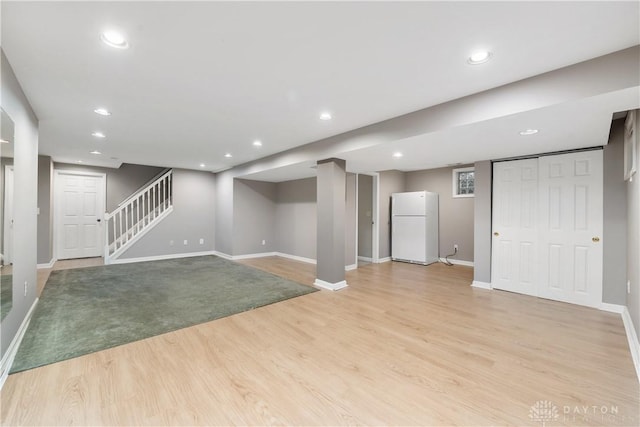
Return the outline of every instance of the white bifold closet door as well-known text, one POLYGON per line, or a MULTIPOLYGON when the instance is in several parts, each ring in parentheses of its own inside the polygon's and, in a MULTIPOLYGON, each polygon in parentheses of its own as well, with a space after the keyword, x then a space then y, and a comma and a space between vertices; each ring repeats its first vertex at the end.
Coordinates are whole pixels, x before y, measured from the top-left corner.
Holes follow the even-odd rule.
POLYGON ((595 150, 514 161, 494 163, 492 275, 492 284, 494 288, 566 302, 595 307, 602 302, 602 273, 603 183, 602 150, 595 150))
POLYGON ((493 288, 537 296, 538 256, 538 158, 494 163, 493 186, 493 212, 492 283, 493 288))
POLYGON ((603 251, 602 235, 603 227, 603 167, 602 150, 543 157, 539 158, 540 228, 541 249, 540 254, 540 281, 539 296, 551 299, 595 307, 599 306, 602 301, 603 251))

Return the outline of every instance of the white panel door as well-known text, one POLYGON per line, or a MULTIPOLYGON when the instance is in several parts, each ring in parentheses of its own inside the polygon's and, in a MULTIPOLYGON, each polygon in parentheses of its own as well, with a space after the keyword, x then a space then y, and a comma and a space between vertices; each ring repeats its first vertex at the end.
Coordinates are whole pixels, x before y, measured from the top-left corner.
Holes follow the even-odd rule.
POLYGON ((495 163, 493 175, 492 266, 492 288, 500 289, 530 295, 537 295, 537 262, 538 240, 537 223, 538 159, 526 159, 522 160, 495 163))
POLYGON ((603 215, 603 168, 602 151, 598 150, 543 157, 539 159, 540 227, 541 250, 540 255, 540 285, 539 296, 546 298, 594 307, 599 306, 602 300, 602 277, 603 251, 602 247, 603 215))
POLYGON ((58 188, 56 193, 58 214, 57 219, 57 259, 64 259, 92 257, 102 256, 103 251, 103 236, 102 219, 104 211, 104 176, 89 176, 59 173, 57 181, 58 188))

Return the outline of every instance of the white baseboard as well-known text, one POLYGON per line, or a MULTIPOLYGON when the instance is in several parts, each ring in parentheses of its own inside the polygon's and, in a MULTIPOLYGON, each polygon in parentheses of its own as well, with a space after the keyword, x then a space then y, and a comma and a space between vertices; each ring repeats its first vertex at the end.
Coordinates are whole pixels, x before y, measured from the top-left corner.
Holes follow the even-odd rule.
POLYGON ((48 269, 53 268, 53 266, 57 260, 54 258, 50 260, 49 263, 39 264, 37 264, 37 269, 48 269))
POLYGON ((222 258, 230 260, 239 260, 274 256, 281 257, 298 261, 312 264, 316 264, 316 260, 299 256, 278 252, 269 252, 249 254, 239 255, 230 255, 222 252, 214 251, 214 255, 216 255, 222 258))
POLYGON ((345 280, 335 283, 330 283, 316 278, 314 284, 314 285, 323 289, 334 291, 338 291, 339 290, 347 287, 348 285, 346 281, 345 280))
POLYGON ((358 260, 366 262, 371 262, 369 263, 373 262, 373 259, 371 257, 357 256, 358 260))
POLYGON ((357 269, 358 267, 357 263, 355 264, 353 264, 345 266, 345 271, 351 271, 357 269))
POLYGON ((7 378, 21 342, 27 329, 36 306, 40 298, 36 298, 22 322, 17 332, 6 351, 0 363, 0 389, 2 388, 7 378))
MULTIPOLYGON (((231 256, 224 254, 218 253, 221 257, 232 260, 238 260, 258 258, 265 257, 276 256, 311 264, 317 264, 317 260, 289 254, 278 252, 266 252, 264 253, 258 253, 241 255, 231 256)), ((353 264, 345 266, 345 271, 349 271, 357 269, 357 264, 353 264)))
POLYGON ((599 307, 600 310, 615 313, 622 314, 626 307, 622 305, 613 304, 605 303, 601 303, 599 307))
POLYGON ((635 367, 637 376, 640 383, 640 342, 638 341, 638 337, 627 307, 625 305, 621 314, 627 337, 633 362, 635 367))
POLYGON ((213 255, 215 255, 224 259, 231 260, 233 260, 233 258, 231 255, 217 251, 213 251, 213 255))
POLYGON ((391 261, 391 257, 386 257, 382 258, 379 258, 377 262, 378 263, 382 263, 389 262, 391 261))
POLYGON ((471 285, 471 286, 475 288, 491 290, 493 288, 492 287, 491 283, 483 282, 474 280, 471 285))
POLYGON ((313 264, 317 264, 317 262, 315 259, 307 258, 289 254, 287 254, 279 252, 275 252, 275 255, 281 257, 290 259, 302 262, 313 264))
POLYGON ((231 257, 232 260, 240 260, 247 259, 260 258, 265 257, 276 256, 276 252, 266 252, 262 253, 246 254, 240 255, 236 255, 231 257))
POLYGON ((449 262, 455 265, 459 265, 464 266, 474 267, 474 262, 470 261, 459 260, 453 259, 448 259, 449 262))
POLYGON ((122 264, 153 261, 163 260, 184 258, 202 256, 212 255, 216 255, 220 256, 218 252, 214 251, 201 251, 203 252, 180 253, 163 255, 121 259, 123 258, 113 259, 110 264, 122 264))

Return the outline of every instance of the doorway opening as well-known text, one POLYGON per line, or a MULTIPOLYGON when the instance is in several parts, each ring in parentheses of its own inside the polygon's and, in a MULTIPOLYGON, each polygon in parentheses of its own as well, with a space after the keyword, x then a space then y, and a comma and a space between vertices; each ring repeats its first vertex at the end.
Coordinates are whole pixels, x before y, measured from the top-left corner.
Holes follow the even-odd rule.
POLYGON ((371 263, 378 263, 379 256, 378 243, 379 245, 378 234, 378 174, 357 174, 357 235, 356 256, 359 267, 371 263))

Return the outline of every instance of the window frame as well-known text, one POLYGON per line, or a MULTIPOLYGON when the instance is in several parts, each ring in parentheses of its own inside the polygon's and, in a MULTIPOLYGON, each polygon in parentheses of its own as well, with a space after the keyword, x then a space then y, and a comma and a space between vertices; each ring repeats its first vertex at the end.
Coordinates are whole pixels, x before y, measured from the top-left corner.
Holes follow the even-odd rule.
POLYGON ((467 198, 475 196, 475 173, 474 174, 474 193, 466 194, 462 194, 458 193, 459 188, 458 183, 459 174, 466 172, 475 172, 475 171, 475 167, 471 166, 472 167, 456 168, 452 170, 452 198, 467 198))

